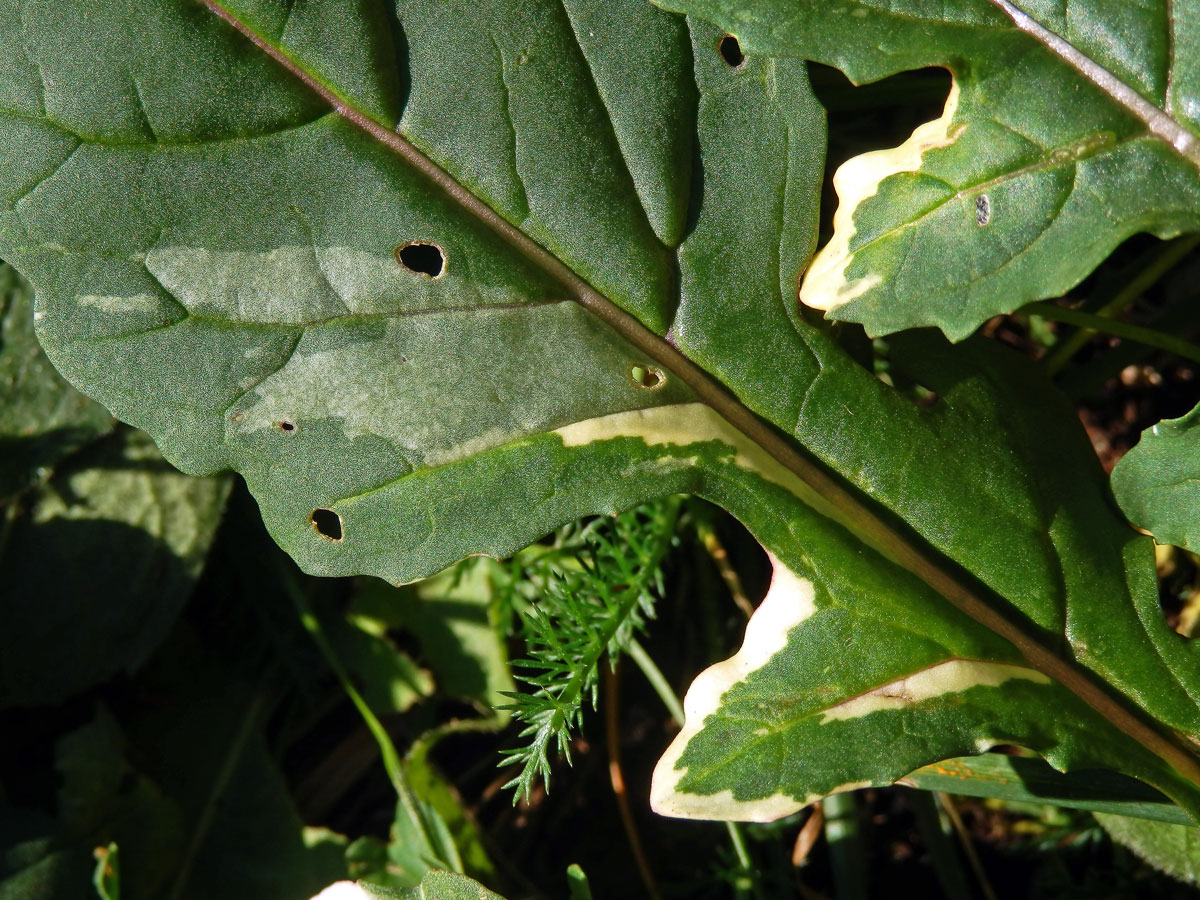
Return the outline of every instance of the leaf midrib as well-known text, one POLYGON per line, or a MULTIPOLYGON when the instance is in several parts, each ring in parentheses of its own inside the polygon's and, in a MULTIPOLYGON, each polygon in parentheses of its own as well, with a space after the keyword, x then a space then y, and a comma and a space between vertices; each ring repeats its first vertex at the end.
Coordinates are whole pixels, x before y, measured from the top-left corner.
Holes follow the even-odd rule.
POLYGON ((986 601, 932 560, 929 551, 898 532, 846 486, 758 417, 696 363, 607 298, 547 250, 492 209, 399 134, 381 125, 308 71, 281 48, 265 39, 215 0, 201 0, 207 7, 326 101, 339 114, 403 158, 480 221, 488 225, 514 249, 565 287, 574 299, 693 390, 697 397, 815 492, 816 502, 806 499, 819 512, 846 528, 856 537, 926 583, 953 606, 1014 645, 1032 667, 1062 684, 1124 733, 1145 746, 1192 783, 1200 785, 1200 761, 1172 739, 1158 732, 1079 670, 1025 634, 986 601))
MULTIPOLYGON (((1200 168, 1200 138, 1175 117, 1146 98, 1138 91, 1062 37, 1008 0, 988 0, 1007 15, 1018 29, 1040 43, 1060 60, 1074 69, 1147 126, 1151 134, 1165 141, 1180 155, 1200 168)), ((1168 71, 1168 85, 1172 74, 1173 64, 1168 71)), ((1165 95, 1165 103, 1169 103, 1169 97, 1165 95)), ((1168 10, 1168 28, 1171 27, 1168 10)))

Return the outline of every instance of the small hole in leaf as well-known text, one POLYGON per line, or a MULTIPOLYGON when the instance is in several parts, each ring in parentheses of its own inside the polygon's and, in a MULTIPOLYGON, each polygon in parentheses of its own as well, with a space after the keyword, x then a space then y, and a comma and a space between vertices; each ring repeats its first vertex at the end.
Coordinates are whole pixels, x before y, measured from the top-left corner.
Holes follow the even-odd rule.
POLYGON ((410 242, 397 249, 396 257, 401 266, 416 274, 435 279, 441 277, 444 273, 446 268, 444 251, 438 245, 426 242, 410 242))
POLYGON ((309 519, 315 531, 323 537, 332 541, 339 542, 343 540, 343 530, 341 516, 331 509, 323 508, 316 508, 309 519))
POLYGON ((282 432, 291 433, 296 430, 295 424, 289 421, 282 421, 276 424, 282 432))
POLYGON ((732 35, 727 35, 721 39, 718 46, 719 52, 724 60, 730 67, 735 68, 742 66, 745 61, 745 56, 741 49, 738 39, 732 35))
POLYGON ((662 387, 665 383, 665 377, 661 371, 653 367, 642 364, 632 364, 628 371, 629 380, 636 386, 644 389, 653 390, 662 387))

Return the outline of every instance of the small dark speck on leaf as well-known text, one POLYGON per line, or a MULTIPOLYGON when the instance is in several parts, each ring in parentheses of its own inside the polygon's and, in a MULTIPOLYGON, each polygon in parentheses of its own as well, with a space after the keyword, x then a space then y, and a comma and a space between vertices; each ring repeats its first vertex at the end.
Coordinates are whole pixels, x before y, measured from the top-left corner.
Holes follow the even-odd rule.
POLYGON ((741 49, 739 40, 732 35, 726 35, 721 40, 718 46, 721 56, 728 65, 733 68, 739 68, 745 61, 745 56, 741 49))
POLYGON ((399 247, 396 251, 396 259, 402 267, 416 274, 435 279, 444 274, 446 267, 445 254, 441 247, 433 243, 413 241, 399 247))
POLYGON ((279 429, 286 433, 291 433, 296 430, 296 426, 291 421, 282 421, 278 423, 277 422, 279 429))
POLYGON ((331 509, 323 508, 317 508, 312 513, 310 521, 315 531, 327 540, 338 542, 343 541, 343 530, 341 516, 331 509))

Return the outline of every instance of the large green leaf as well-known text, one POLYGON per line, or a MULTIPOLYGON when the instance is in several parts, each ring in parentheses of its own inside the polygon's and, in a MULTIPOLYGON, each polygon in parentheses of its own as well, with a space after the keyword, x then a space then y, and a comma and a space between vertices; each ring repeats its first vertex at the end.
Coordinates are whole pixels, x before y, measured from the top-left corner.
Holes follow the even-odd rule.
POLYGON ((1100 0, 1064 3, 1045 0, 836 0, 664 0, 663 5, 713 20, 739 37, 746 52, 797 56, 837 66, 858 84, 922 66, 944 66, 955 80, 942 117, 919 127, 903 145, 850 159, 834 177, 840 200, 833 237, 806 272, 800 300, 879 335, 918 325, 935 325, 957 340, 994 314, 1011 311, 1031 300, 1059 296, 1087 275, 1120 241, 1143 230, 1166 238, 1200 226, 1200 69, 1195 44, 1200 8, 1191 2, 1100 0))
POLYGON ((928 409, 878 381, 798 315, 794 288, 814 243, 824 128, 801 61, 755 56, 732 68, 718 50, 722 32, 630 0, 401 0, 394 18, 374 4, 347 0, 166 1, 136 12, 119 0, 91 0, 87 17, 53 3, 0 3, 1 93, 9 107, 0 116, 0 248, 37 286, 40 336, 61 371, 126 419, 151 431, 169 459, 193 473, 231 467, 243 473, 275 538, 311 573, 370 573, 398 583, 430 574, 471 553, 508 554, 566 520, 690 491, 732 510, 778 559, 774 586, 734 662, 702 677, 689 695, 689 722, 655 779, 658 808, 680 815, 768 818, 855 783, 886 783, 921 765, 1000 741, 1031 746, 1061 768, 1114 768, 1151 783, 1194 813, 1200 812, 1200 769, 1186 741, 1200 736, 1196 653, 1166 627, 1156 605, 1150 544, 1123 525, 1073 415, 1022 362, 985 343, 962 352, 927 336, 897 347, 895 363, 942 397, 928 409))

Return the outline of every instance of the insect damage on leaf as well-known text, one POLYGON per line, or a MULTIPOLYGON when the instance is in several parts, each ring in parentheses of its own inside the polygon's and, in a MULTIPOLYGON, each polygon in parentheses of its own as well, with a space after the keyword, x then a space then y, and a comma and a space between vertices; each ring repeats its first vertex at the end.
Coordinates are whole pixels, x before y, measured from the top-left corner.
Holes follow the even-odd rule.
POLYGON ((855 216, 863 203, 875 196, 882 182, 893 175, 920 170, 924 155, 929 151, 950 146, 962 133, 965 126, 953 126, 958 106, 959 86, 954 80, 941 117, 917 128, 906 142, 895 148, 870 152, 853 158, 841 166, 834 175, 833 184, 838 197, 838 206, 834 218, 834 232, 830 241, 814 258, 805 274, 798 298, 806 305, 829 313, 865 294, 882 282, 882 276, 876 273, 852 279, 848 273, 858 248, 852 246, 857 233, 855 216))

